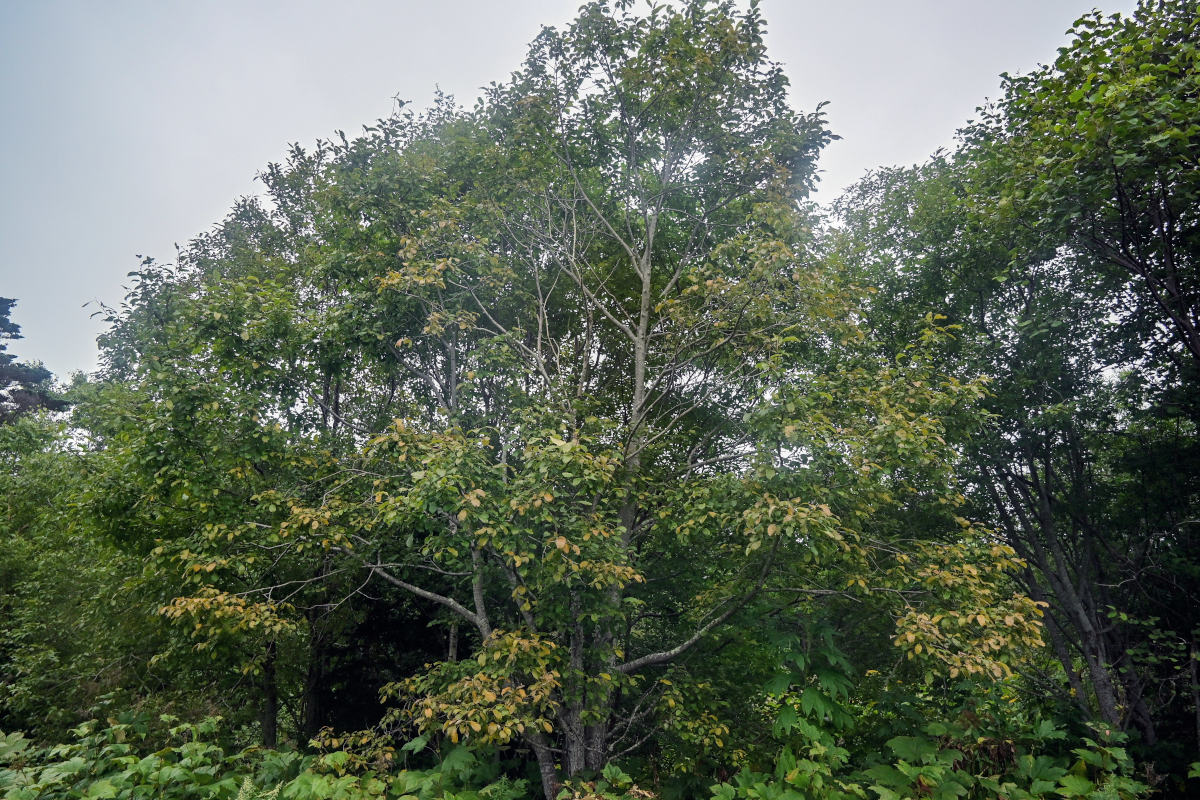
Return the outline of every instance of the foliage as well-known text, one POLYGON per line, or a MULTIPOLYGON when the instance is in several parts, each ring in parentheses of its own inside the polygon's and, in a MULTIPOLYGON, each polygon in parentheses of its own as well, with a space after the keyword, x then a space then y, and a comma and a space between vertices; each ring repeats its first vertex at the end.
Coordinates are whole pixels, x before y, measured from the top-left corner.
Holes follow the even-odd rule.
MULTIPOLYGON (((135 685, 160 686, 161 677, 146 667, 154 643, 162 639, 162 631, 154 625, 137 581, 142 565, 94 534, 94 530, 75 514, 70 502, 85 482, 88 456, 71 445, 62 425, 37 415, 27 415, 0 427, 0 592, 0 719, 6 727, 18 725, 46 740, 60 739, 100 699, 135 685)), ((186 683, 175 676, 179 689, 186 683)))
POLYGON ((11 310, 16 300, 0 297, 0 426, 37 409, 62 410, 67 406, 66 402, 51 386, 51 373, 39 364, 28 364, 17 362, 15 356, 6 352, 8 347, 6 342, 20 338, 20 326, 10 321, 11 310))
POLYGON ((3 724, 54 742, 91 707, 171 710, 192 723, 133 712, 76 727, 76 743, 47 748, 15 734, 0 738, 1 779, 12 797, 473 798, 1144 797, 1154 783, 1180 791, 1197 690, 1196 383, 1189 327, 1195 320, 1195 12, 1187 3, 1143 4, 1131 18, 1084 17, 1054 65, 1014 78, 952 154, 870 176, 839 203, 840 227, 824 231, 807 198, 828 132, 821 112, 792 111, 782 70, 767 57, 759 6, 697 0, 633 13, 630 2, 588 3, 569 27, 540 33, 521 68, 468 111, 448 99, 290 154, 263 172, 264 198, 240 200, 223 222, 182 248, 177 266, 144 261, 102 341, 104 370, 78 386, 69 423, 27 415, 0 426, 4 451, 0 626, 3 724))
POLYGON ((939 372, 928 357, 948 332, 933 318, 899 351, 885 355, 863 334, 858 290, 818 257, 803 203, 826 132, 821 115, 791 112, 781 69, 766 58, 759 10, 698 2, 636 16, 622 5, 590 4, 566 31, 543 31, 523 68, 469 113, 442 102, 425 115, 397 114, 356 139, 324 143, 264 173, 271 203, 242 202, 222 225, 186 248, 175 271, 146 263, 105 341, 110 383, 101 391, 122 418, 85 409, 78 418, 106 443, 86 507, 179 587, 161 608, 180 627, 178 641, 255 679, 265 742, 271 743, 280 702, 309 704, 323 636, 368 603, 412 605, 447 634, 448 646, 386 690, 397 706, 387 721, 477 747, 529 748, 549 798, 563 779, 585 779, 669 731, 673 773, 720 755, 734 723, 732 706, 704 707, 738 680, 719 656, 721 641, 762 615, 785 613, 794 596, 866 598, 898 627, 880 633, 929 671, 1002 676, 1041 635, 1035 603, 1002 587, 1014 554, 959 515, 946 426, 967 424, 982 388, 939 372), (919 512, 925 525, 915 534, 900 521, 919 512))
POLYGON ((1132 777, 1133 762, 1121 745, 1122 736, 1110 733, 1098 741, 1088 738, 1072 751, 1073 759, 1045 754, 1036 739, 1061 738, 1062 732, 1043 724, 1029 742, 999 741, 961 727, 932 723, 916 736, 897 736, 886 742, 890 755, 872 767, 846 770, 848 754, 826 734, 815 737, 795 753, 789 749, 782 752, 772 774, 743 771, 734 780, 711 787, 715 800, 806 798, 838 800, 876 796, 881 800, 914 800, 918 798, 988 798, 1000 796, 1020 800, 1040 798, 1120 798, 1124 800, 1147 796, 1150 788, 1132 777))
MULTIPOLYGON (((35 748, 18 734, 0 736, 0 786, 10 799, 74 797, 95 798, 289 798, 293 800, 357 800, 364 798, 495 800, 525 797, 525 782, 498 775, 461 747, 442 754, 437 768, 380 771, 357 758, 354 750, 327 749, 317 756, 255 748, 233 751, 219 744, 221 729, 219 719, 184 725, 168 715, 158 719, 126 713, 102 726, 93 721, 75 729, 76 742, 47 749, 35 748), (150 745, 161 736, 167 736, 167 746, 150 745)), ((714 797, 866 797, 866 785, 881 797, 972 796, 979 790, 1003 792, 1012 797, 1135 797, 1146 788, 1125 776, 1130 762, 1118 742, 1088 740, 1074 751, 1075 761, 1024 752, 1023 746, 999 750, 977 731, 932 724, 922 736, 893 738, 888 745, 897 760, 852 774, 858 785, 833 778, 828 765, 838 762, 837 747, 808 742, 806 759, 783 753, 774 776, 741 773, 735 781, 713 787, 714 797), (982 758, 1003 771, 990 777, 978 762, 973 764, 974 774, 964 771, 967 762, 982 758)), ((646 798, 654 796, 634 785, 629 775, 611 764, 596 781, 568 784, 563 795, 574 798, 646 798)), ((1049 725, 1041 725, 1036 736, 1043 742, 1063 736, 1049 725)))
POLYGON ((1137 732, 1135 752, 1180 777, 1187 755, 1180 741, 1200 735, 1186 709, 1200 704, 1190 663, 1198 621, 1194 525, 1197 479, 1195 361, 1189 330, 1196 313, 1195 165, 1195 4, 1145 3, 1131 17, 1086 15, 1055 63, 1026 76, 1007 78, 1004 97, 963 133, 959 148, 916 168, 879 171, 854 189, 839 206, 849 234, 837 247, 859 279, 879 284, 870 315, 877 330, 903 347, 919 312, 942 313, 963 332, 938 358, 948 372, 989 378, 988 427, 960 438, 971 515, 991 524, 1029 566, 1020 575, 1030 597, 1048 603, 1047 635, 1058 666, 1044 662, 1035 686, 1082 717, 1137 732))
POLYGON ((524 781, 501 777, 463 750, 447 752, 435 768, 380 771, 355 761, 350 751, 333 749, 314 755, 251 748, 236 750, 220 743, 224 727, 216 717, 191 725, 166 715, 158 719, 126 712, 102 725, 94 720, 76 728, 74 742, 45 749, 33 747, 18 734, 0 735, 0 788, 10 800, 73 798, 145 798, 225 800, 384 800, 510 800, 523 796, 524 781))
POLYGON ((1172 365, 1192 381, 1200 354, 1200 306, 1197 300, 1197 200, 1200 196, 1200 173, 1196 168, 1200 132, 1195 113, 1200 77, 1200 17, 1194 2, 1141 2, 1130 16, 1087 14, 1075 23, 1071 45, 1062 49, 1055 63, 1023 76, 1006 76, 1004 96, 966 135, 967 144, 978 147, 992 180, 980 194, 980 202, 993 207, 996 214, 1037 230, 1051 246, 1066 245, 1086 253, 1112 309, 1160 370, 1172 365))

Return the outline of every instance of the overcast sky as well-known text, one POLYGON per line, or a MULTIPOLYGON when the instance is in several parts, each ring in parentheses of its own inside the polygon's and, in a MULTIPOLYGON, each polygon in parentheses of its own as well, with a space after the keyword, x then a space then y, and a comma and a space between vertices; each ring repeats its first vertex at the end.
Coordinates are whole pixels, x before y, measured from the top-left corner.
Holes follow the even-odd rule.
MULTIPOLYGON (((0 0, 0 295, 19 298, 13 315, 25 337, 8 348, 24 360, 41 360, 59 375, 95 367, 96 305, 120 303, 126 274, 138 265, 138 253, 172 261, 175 247, 217 222, 239 196, 257 192, 254 176, 266 163, 282 158, 289 142, 310 143, 341 129, 350 134, 392 110, 394 96, 425 107, 437 85, 469 106, 483 85, 504 79, 522 60, 526 44, 543 24, 561 26, 573 17, 578 0, 204 0, 0 0)), ((953 141, 953 134, 987 97, 996 97, 1000 71, 1022 72, 1053 58, 1073 20, 1093 7, 1087 0, 763 0, 770 54, 788 69, 794 106, 805 111, 826 100, 831 130, 843 137, 822 156, 822 202, 876 166, 914 163, 953 141)), ((1105 12, 1132 10, 1132 0, 1102 6, 1105 12)))

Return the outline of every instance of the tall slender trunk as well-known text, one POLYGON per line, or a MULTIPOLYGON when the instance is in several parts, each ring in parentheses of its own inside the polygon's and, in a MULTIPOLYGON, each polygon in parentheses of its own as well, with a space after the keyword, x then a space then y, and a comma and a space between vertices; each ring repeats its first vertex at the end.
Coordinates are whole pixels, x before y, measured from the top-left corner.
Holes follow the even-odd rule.
MULTIPOLYGON (((1110 671, 1107 643, 1090 594, 1091 588, 1088 575, 1079 573, 1082 567, 1074 570, 1062 547, 1047 488, 1040 477, 1038 461, 1030 453, 1027 463, 1029 486, 1024 492, 1018 487, 1016 474, 1002 467, 991 468, 984 462, 979 462, 994 508, 1003 520, 1010 543, 1045 579, 1049 588, 1047 598, 1060 612, 1064 621, 1075 629, 1077 642, 1086 665, 1089 686, 1094 696, 1100 720, 1119 727, 1122 718, 1117 689, 1110 671)), ((1026 579, 1031 594, 1040 595, 1042 590, 1030 572, 1026 579)), ((1070 659, 1059 651, 1064 666, 1071 675, 1070 659)))
MULTIPOLYGON (((649 400, 647 388, 647 376, 650 332, 653 304, 653 269, 650 257, 657 219, 651 219, 647 232, 647 241, 639 263, 633 265, 641 280, 641 288, 633 356, 632 392, 629 417, 630 433, 626 443, 623 464, 629 495, 617 513, 622 526, 622 544, 627 553, 631 550, 640 510, 633 491, 641 469, 643 449, 648 438, 646 427, 649 400)), ((564 723, 566 742, 566 775, 573 776, 582 771, 600 771, 607 763, 610 726, 616 697, 610 689, 602 689, 602 695, 583 698, 583 703, 596 721, 583 725, 579 709, 570 709, 564 723)), ((593 666, 615 672, 617 661, 615 653, 616 633, 611 628, 612 621, 608 621, 591 635, 593 649, 602 655, 602 664, 593 666)), ((608 600, 614 608, 619 607, 622 597, 621 589, 615 586, 609 591, 608 600)), ((582 646, 583 631, 577 630, 576 637, 582 646)))
POLYGON ((538 732, 529 736, 528 740, 534 752, 538 765, 545 800, 555 800, 561 788, 561 782, 558 775, 556 760, 550 745, 543 735, 538 732))
POLYGON ((1121 715, 1116 690, 1109 672, 1109 666, 1106 662, 1104 646, 1099 635, 1093 629, 1084 632, 1083 643, 1084 655, 1101 719, 1115 726, 1121 725, 1121 715))
MULTIPOLYGON (((1090 713, 1086 691, 1079 674, 1075 669, 1074 662, 1064 637, 1064 632, 1061 628, 1061 623, 1052 610, 1046 616, 1045 628, 1053 651, 1058 659, 1066 675, 1073 699, 1082 713, 1086 715, 1090 713)), ((1026 569, 1024 577, 1031 599, 1049 604, 1045 593, 1030 569, 1026 569)))
MULTIPOLYGON (((586 750, 585 727, 583 723, 583 714, 587 701, 586 687, 581 685, 578 689, 579 693, 568 701, 559 715, 565 748, 564 755, 564 772, 569 777, 573 777, 586 769, 586 750)), ((578 679, 585 672, 584 653, 585 633, 581 619, 582 609, 578 593, 573 591, 570 600, 570 608, 574 621, 569 640, 569 666, 573 679, 578 679)))

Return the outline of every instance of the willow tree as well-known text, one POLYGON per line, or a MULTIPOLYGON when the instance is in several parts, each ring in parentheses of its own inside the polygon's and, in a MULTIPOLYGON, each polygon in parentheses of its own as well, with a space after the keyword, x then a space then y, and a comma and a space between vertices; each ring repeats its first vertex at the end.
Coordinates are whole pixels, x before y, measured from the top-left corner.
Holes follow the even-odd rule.
POLYGON ((272 467, 239 471, 254 491, 240 522, 181 537, 169 553, 208 589, 176 601, 173 614, 266 600, 329 576, 356 576, 364 596, 389 588, 440 610, 454 635, 445 660, 389 687, 397 719, 457 741, 525 745, 535 754, 547 798, 556 796, 561 780, 592 772, 643 745, 664 724, 718 749, 730 728, 710 707, 682 701, 695 668, 714 656, 723 633, 801 593, 873 592, 895 600, 896 644, 952 673, 1001 675, 1016 644, 1038 641, 1037 610, 1029 600, 1004 593, 994 577, 1014 564, 1011 551, 983 540, 954 510, 961 499, 952 488, 941 417, 973 404, 981 389, 936 374, 921 355, 921 340, 943 336, 932 321, 899 357, 882 358, 860 330, 855 291, 813 254, 805 202, 828 131, 819 112, 801 115, 788 106, 783 71, 766 57, 758 9, 696 2, 636 17, 622 4, 590 3, 567 30, 543 30, 523 67, 468 114, 443 106, 421 119, 399 118, 326 150, 328 160, 269 172, 280 209, 234 249, 191 262, 190 314, 225 325, 225 299, 238 298, 234 329, 190 343, 180 363, 208 363, 203 374, 217 383, 236 378, 240 398, 259 393, 266 408, 254 424, 292 431, 287 476, 269 485, 272 467), (875 523, 881 509, 901 506, 940 508, 946 536, 919 541, 875 523), (335 406, 323 391, 291 389, 342 342, 351 369, 339 373, 352 401, 335 406), (317 448, 320 426, 302 421, 305 392, 324 419, 341 419, 340 447, 317 448), (257 587, 224 579, 242 553, 276 570, 257 587), (291 325, 315 301, 332 329, 291 325), (316 553, 322 572, 296 570, 316 553), (274 381, 292 393, 269 399, 274 381))

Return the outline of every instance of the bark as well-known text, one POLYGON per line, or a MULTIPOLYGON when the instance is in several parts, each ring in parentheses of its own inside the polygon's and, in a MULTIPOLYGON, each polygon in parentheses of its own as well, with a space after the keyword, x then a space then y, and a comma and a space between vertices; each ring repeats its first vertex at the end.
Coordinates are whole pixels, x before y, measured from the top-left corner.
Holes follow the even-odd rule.
MULTIPOLYGON (((1073 699, 1078 707, 1085 716, 1090 714, 1087 698, 1087 693, 1078 673, 1074 667, 1074 662, 1064 637, 1064 631, 1058 618, 1052 612, 1047 614, 1045 627, 1052 649, 1059 661, 1067 678, 1073 699)), ((1036 601, 1047 602, 1045 593, 1030 570, 1026 570, 1024 576, 1026 584, 1030 591, 1030 597, 1036 601)))
POLYGON ((608 721, 611 717, 612 699, 606 698, 606 704, 610 710, 610 714, 605 715, 604 721, 588 726, 585 731, 585 766, 587 770, 599 772, 607 765, 609 753, 608 751, 609 725, 608 721))
POLYGON ((542 734, 532 734, 528 738, 538 764, 542 787, 545 800, 555 800, 561 787, 561 783, 558 774, 556 761, 552 750, 548 742, 542 734))
POLYGON ((1119 710, 1115 687, 1108 672, 1102 639, 1093 632, 1087 632, 1084 638, 1084 655, 1101 719, 1116 726, 1121 726, 1121 714, 1119 710))
POLYGON ((448 637, 448 645, 447 662, 458 662, 458 623, 454 622, 450 625, 448 637))
MULTIPOLYGON (((565 746, 564 759, 564 772, 569 777, 573 777, 586 769, 586 749, 585 728, 582 721, 582 715, 587 699, 584 694, 576 697, 566 704, 559 716, 565 746)), ((572 615, 575 621, 569 637, 569 666, 573 675, 581 675, 584 671, 584 640, 585 634, 580 616, 582 611, 578 592, 572 592, 570 606, 572 615)))
MULTIPOLYGON (((1089 565, 1073 563, 1064 550, 1046 485, 1041 479, 1037 461, 1030 453, 1024 468, 1028 470, 1028 478, 1023 478, 1004 465, 979 464, 995 509, 1002 520, 1011 544, 1047 582, 1050 592, 1044 596, 1036 579, 1027 580, 1027 590, 1047 598, 1075 630, 1075 639, 1085 663, 1088 679, 1100 719, 1114 726, 1121 726, 1122 716, 1116 686, 1110 673, 1111 666, 1102 621, 1095 615, 1095 603, 1090 600, 1090 578, 1085 574, 1089 565)), ((1063 646, 1054 649, 1071 676, 1070 659, 1063 646)))
POLYGON ((579 703, 574 703, 560 715, 560 721, 565 748, 564 753, 564 773, 569 777, 573 777, 586 770, 586 746, 584 730, 581 720, 580 707, 579 703))

